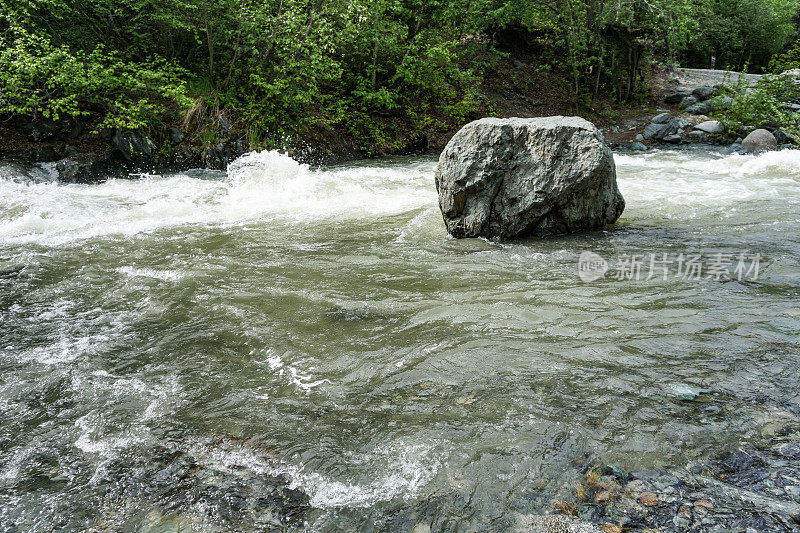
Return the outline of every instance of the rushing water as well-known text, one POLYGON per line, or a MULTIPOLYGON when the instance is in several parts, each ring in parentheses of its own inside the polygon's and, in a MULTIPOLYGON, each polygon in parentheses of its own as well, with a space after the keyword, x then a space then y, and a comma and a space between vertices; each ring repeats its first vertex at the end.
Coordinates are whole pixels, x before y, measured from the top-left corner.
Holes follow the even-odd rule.
POLYGON ((137 485, 170 485, 162 472, 148 472, 154 450, 178 450, 191 456, 197 470, 253 494, 263 476, 280 475, 311 499, 304 521, 311 530, 410 530, 418 521, 445 530, 504 528, 513 514, 545 512, 557 491, 573 482, 578 463, 588 455, 627 469, 664 467, 707 455, 743 440, 760 438, 774 421, 799 414, 800 326, 800 151, 783 151, 753 157, 687 150, 616 156, 619 185, 628 206, 613 230, 558 238, 504 243, 448 238, 438 211, 431 159, 401 159, 313 170, 275 153, 250 154, 232 165, 228 173, 200 171, 91 185, 62 185, 50 181, 46 170, 0 169, 0 529, 136 531, 259 529, 267 525, 218 510, 228 494, 184 501, 178 481, 159 497, 137 485), (715 253, 761 255, 759 273, 731 280, 648 277, 650 253, 672 257, 702 254, 706 268, 715 253), (583 283, 578 276, 578 255, 590 250, 611 261, 613 269, 601 280, 583 283), (617 279, 613 258, 644 255, 640 279, 617 279))

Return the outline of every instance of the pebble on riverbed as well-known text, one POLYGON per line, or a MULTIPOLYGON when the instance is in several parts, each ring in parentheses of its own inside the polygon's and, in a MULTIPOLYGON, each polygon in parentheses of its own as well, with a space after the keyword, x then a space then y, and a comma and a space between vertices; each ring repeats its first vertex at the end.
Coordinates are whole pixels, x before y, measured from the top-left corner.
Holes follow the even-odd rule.
POLYGON ((636 471, 625 474, 616 468, 595 465, 575 487, 573 497, 560 500, 556 508, 557 512, 574 515, 584 522, 594 524, 604 531, 682 531, 703 532, 720 531, 743 532, 748 531, 769 532, 790 531, 800 527, 800 442, 799 426, 795 424, 785 428, 783 442, 766 447, 746 447, 728 452, 705 462, 693 461, 685 467, 656 471, 636 471))

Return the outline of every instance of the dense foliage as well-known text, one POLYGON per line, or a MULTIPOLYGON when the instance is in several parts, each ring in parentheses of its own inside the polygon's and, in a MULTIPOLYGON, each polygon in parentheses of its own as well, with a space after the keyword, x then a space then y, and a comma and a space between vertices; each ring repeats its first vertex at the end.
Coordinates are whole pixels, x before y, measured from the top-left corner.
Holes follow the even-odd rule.
POLYGON ((714 109, 713 115, 721 120, 731 136, 744 135, 756 128, 780 128, 786 134, 795 139, 800 139, 800 128, 796 111, 790 108, 791 102, 800 100, 800 79, 793 75, 772 74, 763 77, 753 84, 743 77, 724 85, 720 94, 711 101, 714 109))
POLYGON ((0 112, 8 117, 42 115, 55 118, 91 113, 102 116, 106 124, 131 128, 157 128, 167 124, 180 125, 207 143, 215 142, 215 131, 233 126, 247 135, 251 145, 279 144, 285 134, 322 126, 347 133, 369 151, 392 150, 397 127, 420 133, 466 119, 486 106, 480 87, 484 75, 513 45, 541 58, 541 68, 570 78, 576 105, 588 105, 601 93, 619 101, 633 100, 643 92, 648 65, 657 58, 705 67, 713 55, 719 67, 763 67, 795 37, 796 0, 322 0, 0 0, 0 112))

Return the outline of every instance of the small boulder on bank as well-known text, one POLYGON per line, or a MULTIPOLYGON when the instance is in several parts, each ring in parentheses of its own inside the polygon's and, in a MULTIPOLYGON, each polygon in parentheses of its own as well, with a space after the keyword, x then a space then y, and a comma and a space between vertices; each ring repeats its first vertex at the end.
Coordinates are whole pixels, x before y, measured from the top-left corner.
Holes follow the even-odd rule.
POLYGON ((668 104, 679 104, 682 100, 690 95, 690 93, 682 91, 678 91, 680 92, 673 93, 666 96, 663 101, 668 104))
POLYGON ((686 112, 695 115, 706 115, 711 112, 711 106, 704 102, 700 102, 686 108, 686 112))
POLYGON ((712 97, 717 93, 717 89, 715 87, 707 85, 695 88, 691 93, 701 101, 707 100, 712 97))
POLYGON ((744 150, 751 153, 760 153, 777 149, 778 145, 775 137, 772 133, 765 129, 758 129, 755 130, 745 137, 741 144, 744 150))
POLYGON ((125 160, 134 164, 149 163, 156 150, 156 146, 148 136, 142 132, 121 129, 117 129, 112 139, 112 144, 125 160))
POLYGON ((664 112, 657 115, 652 118, 651 121, 652 124, 664 124, 668 122, 673 118, 672 114, 668 112, 664 112))
POLYGON ((643 134, 644 139, 649 140, 663 140, 669 136, 681 133, 681 130, 691 125, 692 124, 680 117, 673 117, 675 118, 670 118, 668 122, 659 124, 652 123, 645 127, 643 134))
POLYGON ((448 232, 456 238, 474 237, 503 238, 530 236, 540 237, 602 227, 615 222, 623 211, 625 204, 617 186, 613 156, 600 131, 592 124, 580 117, 513 118, 485 118, 466 125, 449 142, 441 154, 435 176, 440 206, 448 232))
POLYGON ((776 140, 779 145, 797 145, 797 139, 792 135, 788 133, 782 129, 779 128, 772 132, 776 140))
POLYGON ((725 129, 723 125, 720 121, 716 120, 708 120, 698 124, 694 126, 695 129, 706 133, 715 134, 723 133, 725 129))

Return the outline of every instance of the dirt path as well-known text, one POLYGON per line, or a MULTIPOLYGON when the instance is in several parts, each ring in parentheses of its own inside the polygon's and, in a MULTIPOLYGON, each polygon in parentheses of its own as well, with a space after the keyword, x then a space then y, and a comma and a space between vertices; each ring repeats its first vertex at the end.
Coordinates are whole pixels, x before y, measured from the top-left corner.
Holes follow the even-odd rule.
POLYGON ((725 83, 734 83, 738 80, 740 76, 744 76, 752 87, 763 75, 751 74, 744 74, 732 71, 701 69, 676 68, 668 74, 667 87, 675 92, 684 91, 690 92, 696 88, 708 85, 713 86, 725 83))

